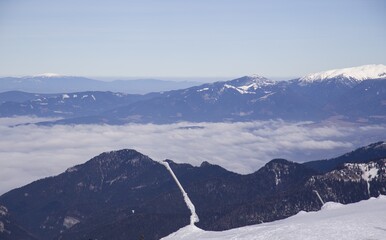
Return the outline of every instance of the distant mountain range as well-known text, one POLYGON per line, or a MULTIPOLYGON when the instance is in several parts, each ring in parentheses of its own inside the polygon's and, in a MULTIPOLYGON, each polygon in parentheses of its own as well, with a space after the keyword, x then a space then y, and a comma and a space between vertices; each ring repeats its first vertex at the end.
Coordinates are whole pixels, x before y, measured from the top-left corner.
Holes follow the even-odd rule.
MULTIPOLYGON (((5 240, 14 239, 159 239, 189 224, 190 213, 179 189, 173 178, 164 165, 134 150, 121 150, 103 153, 83 164, 72 167, 60 175, 39 180, 20 188, 8 192, 0 196, 0 238, 5 240)), ((329 160, 301 164, 281 159, 274 159, 256 172, 246 175, 242 175, 231 172, 219 166, 204 162, 198 167, 166 160, 193 203, 200 220, 196 225, 205 230, 222 230, 276 220, 291 216, 301 211, 310 211, 319 210, 323 201, 333 201, 343 203, 351 203, 386 193, 386 142, 377 142, 337 158, 329 160)))
POLYGON ((211 83, 183 89, 142 95, 135 95, 107 92, 84 92, 53 94, 32 94, 21 92, 8 92, 0 93, 0 117, 5 117, 25 115, 33 115, 41 117, 59 117, 64 119, 44 124, 82 124, 86 123, 99 124, 154 123, 171 123, 183 121, 197 122, 252 121, 256 120, 279 119, 290 121, 309 120, 313 121, 336 120, 364 123, 386 123, 386 65, 367 65, 361 67, 335 70, 309 75, 298 79, 276 82, 257 75, 248 76, 228 81, 211 83))
POLYGON ((0 92, 13 91, 19 91, 35 93, 66 93, 89 91, 106 91, 136 94, 144 94, 152 92, 170 91, 171 90, 186 88, 200 84, 199 82, 187 81, 172 81, 152 79, 125 80, 103 81, 82 77, 72 76, 63 76, 55 74, 41 74, 41 75, 21 77, 6 77, 0 78, 0 92))
POLYGON ((144 95, 107 92, 98 92, 94 91, 80 92, 76 92, 68 94, 36 94, 14 91, 8 92, 0 93, 0 117, 19 116, 59 117, 62 118, 73 118, 94 115, 98 115, 109 110, 128 105, 137 101, 145 100, 159 96, 161 93, 152 93, 144 95))

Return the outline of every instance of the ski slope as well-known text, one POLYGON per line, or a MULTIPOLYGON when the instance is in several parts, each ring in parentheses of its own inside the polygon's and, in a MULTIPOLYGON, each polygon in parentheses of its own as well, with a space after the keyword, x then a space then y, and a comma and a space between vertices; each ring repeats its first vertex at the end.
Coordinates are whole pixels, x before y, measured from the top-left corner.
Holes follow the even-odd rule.
POLYGON ((198 228, 193 225, 186 226, 178 231, 162 239, 164 240, 178 239, 181 240, 194 240, 198 239, 202 240, 207 239, 213 240, 217 239, 250 240, 264 240, 268 239, 273 240, 296 239, 303 240, 322 240, 331 239, 350 240, 377 239, 379 240, 386 239, 386 196, 381 196, 377 198, 373 198, 356 203, 345 205, 337 203, 329 202, 323 205, 322 210, 315 212, 301 212, 296 215, 283 220, 267 223, 239 228, 226 231, 218 232, 205 231, 198 228))
POLYGON ((165 166, 174 179, 180 190, 183 196, 185 202, 191 213, 190 222, 190 226, 194 226, 195 223, 200 221, 199 220, 198 216, 196 213, 194 204, 192 202, 183 188, 181 184, 171 168, 168 162, 164 161, 163 161, 159 163, 161 163, 165 166))

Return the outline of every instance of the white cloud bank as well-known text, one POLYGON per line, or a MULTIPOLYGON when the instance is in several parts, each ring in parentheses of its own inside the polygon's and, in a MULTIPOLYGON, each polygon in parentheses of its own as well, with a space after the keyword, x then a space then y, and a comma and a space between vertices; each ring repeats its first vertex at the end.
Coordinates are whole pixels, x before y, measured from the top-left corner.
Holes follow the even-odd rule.
POLYGON ((0 194, 43 177, 55 175, 76 164, 83 163, 102 152, 127 148, 134 149, 156 160, 171 159, 177 162, 183 162, 198 165, 203 161, 221 165, 227 169, 241 173, 249 173, 255 171, 273 158, 284 158, 298 162, 317 159, 334 157, 358 147, 384 139, 386 135, 386 125, 360 126, 341 126, 314 124, 310 122, 290 123, 282 121, 268 121, 237 123, 181 123, 165 125, 158 125, 148 124, 142 125, 136 124, 121 126, 91 125, 63 126, 46 127, 31 125, 13 127, 9 125, 22 122, 28 119, 0 119, 0 194))

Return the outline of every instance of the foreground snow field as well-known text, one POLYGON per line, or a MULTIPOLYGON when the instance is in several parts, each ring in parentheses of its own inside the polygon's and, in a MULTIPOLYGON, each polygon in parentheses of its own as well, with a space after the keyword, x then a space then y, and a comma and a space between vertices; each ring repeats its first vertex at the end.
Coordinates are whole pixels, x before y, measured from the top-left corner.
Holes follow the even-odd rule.
POLYGON ((251 226, 244 227, 221 232, 213 232, 205 231, 190 225, 181 229, 162 239, 182 239, 186 240, 207 239, 232 239, 236 240, 245 239, 251 240, 264 239, 276 240, 289 239, 310 239, 314 240, 339 239, 355 240, 372 239, 386 239, 386 196, 380 196, 377 198, 373 198, 356 203, 345 205, 338 203, 329 202, 325 204, 319 212, 301 212, 294 216, 283 220, 251 226))

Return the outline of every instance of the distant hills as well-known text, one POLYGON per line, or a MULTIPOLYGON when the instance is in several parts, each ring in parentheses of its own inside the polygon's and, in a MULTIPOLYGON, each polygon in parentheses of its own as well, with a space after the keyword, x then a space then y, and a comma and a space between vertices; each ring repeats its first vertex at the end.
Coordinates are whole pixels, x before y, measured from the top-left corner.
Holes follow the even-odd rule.
POLYGON ((92 92, 94 91, 54 94, 31 94, 23 92, 8 92, 0 93, 0 117, 5 117, 25 115, 33 115, 41 117, 59 117, 64 119, 44 124, 102 124, 151 123, 172 123, 184 121, 197 122, 227 122, 278 119, 289 121, 302 121, 306 120, 315 121, 341 121, 361 123, 384 123, 386 119, 386 65, 367 65, 362 67, 334 70, 310 75, 296 79, 278 82, 256 75, 243 77, 228 81, 210 83, 183 89, 142 95, 137 95, 107 92, 92 92))
POLYGON ((21 77, 8 77, 0 78, 0 92, 13 91, 18 91, 34 93, 67 93, 87 91, 106 91, 136 94, 144 94, 152 92, 156 92, 167 91, 185 88, 201 84, 199 82, 187 81, 172 81, 152 79, 125 80, 103 81, 82 77, 72 76, 63 76, 55 74, 41 74, 41 75, 21 77))
POLYGON ((94 91, 78 92, 59 94, 35 94, 14 91, 8 92, 0 93, 0 117, 21 116, 27 116, 54 117, 69 118, 82 117, 92 115, 98 115, 112 109, 130 104, 135 102, 152 98, 161 95, 158 93, 152 93, 144 95, 117 93, 103 91, 103 92, 94 91))
MULTIPOLYGON (((127 149, 103 153, 82 164, 70 168, 60 175, 39 180, 20 188, 12 190, 0 196, 0 239, 117 239, 159 239, 190 223, 190 213, 174 180, 164 165, 134 150, 127 149)), ((200 220, 196 225, 205 230, 223 230, 277 220, 291 216, 301 211, 318 211, 322 205, 316 191, 324 202, 331 201, 343 203, 351 203, 386 193, 386 142, 378 142, 331 160, 301 164, 281 159, 274 159, 254 173, 242 175, 227 170, 219 166, 204 162, 198 167, 166 160, 169 164, 193 203, 200 220)))

